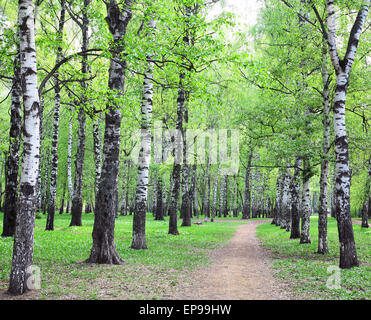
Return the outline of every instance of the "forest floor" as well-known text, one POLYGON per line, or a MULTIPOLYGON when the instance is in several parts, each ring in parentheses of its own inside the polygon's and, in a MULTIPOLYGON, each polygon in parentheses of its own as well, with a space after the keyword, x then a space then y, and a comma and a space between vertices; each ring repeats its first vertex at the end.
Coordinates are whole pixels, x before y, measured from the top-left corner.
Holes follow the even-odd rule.
POLYGON ((269 250, 262 247, 255 234, 257 225, 267 222, 269 220, 253 220, 246 224, 239 226, 234 236, 226 246, 211 253, 212 264, 205 268, 195 271, 192 276, 193 280, 184 287, 178 287, 178 294, 173 298, 184 300, 193 299, 200 300, 287 300, 292 298, 288 285, 282 281, 279 281, 273 276, 269 250))
MULTIPOLYGON (((83 227, 69 227, 70 214, 56 215, 55 232, 45 231, 46 216, 36 220, 34 257, 34 264, 41 269, 41 290, 33 290, 20 297, 9 296, 6 291, 9 281, 13 243, 13 238, 0 238, 0 300, 5 299, 104 300, 245 300, 334 299, 371 299, 370 230, 355 225, 354 230, 360 267, 341 271, 341 288, 332 290, 326 285, 330 275, 328 267, 337 267, 339 256, 337 228, 335 219, 328 218, 329 253, 325 255, 316 255, 318 232, 318 217, 311 217, 311 244, 302 245, 296 240, 289 240, 287 232, 271 224, 271 219, 260 219, 242 220, 238 218, 217 218, 214 223, 193 219, 192 227, 181 227, 179 222, 179 236, 174 237, 167 234, 168 221, 154 221, 152 215, 148 214, 146 227, 148 250, 134 250, 130 248, 132 228, 132 216, 119 217, 116 221, 115 236, 116 247, 120 255, 127 263, 120 266, 97 265, 80 263, 89 254, 91 247, 91 234, 94 216, 90 214, 83 216, 83 227)), ((2 218, 0 213, 0 230, 2 218)))
POLYGON ((302 245, 298 239, 289 239, 290 234, 283 229, 271 224, 262 224, 257 227, 257 237, 263 241, 263 246, 272 252, 274 275, 281 281, 287 281, 292 289, 295 299, 344 300, 371 300, 371 253, 370 248, 371 244, 370 229, 361 227, 357 221, 353 219, 353 229, 359 263, 359 267, 355 267, 350 269, 341 269, 338 267, 339 263, 339 242, 338 237, 337 222, 335 218, 328 217, 328 246, 329 252, 323 255, 316 253, 318 249, 318 216, 312 216, 310 220, 310 233, 311 243, 302 245))

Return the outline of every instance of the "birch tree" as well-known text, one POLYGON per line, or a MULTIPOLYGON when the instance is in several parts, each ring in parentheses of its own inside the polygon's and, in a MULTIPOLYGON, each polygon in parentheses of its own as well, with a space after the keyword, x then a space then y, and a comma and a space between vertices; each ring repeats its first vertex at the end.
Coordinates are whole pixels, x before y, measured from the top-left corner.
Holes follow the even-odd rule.
POLYGON ((323 152, 321 164, 319 205, 318 220, 318 253, 323 254, 328 253, 327 236, 327 224, 328 206, 327 202, 328 190, 328 173, 329 161, 328 157, 330 148, 330 119, 329 115, 330 111, 330 94, 329 89, 330 79, 327 67, 327 56, 328 52, 326 43, 323 44, 322 51, 322 78, 323 90, 322 94, 323 108, 323 152))
MULTIPOLYGON (((83 202, 82 198, 83 178, 84 166, 86 130, 86 117, 85 104, 87 99, 86 96, 88 85, 86 81, 81 81, 82 95, 81 102, 79 106, 78 119, 79 124, 78 131, 78 142, 75 163, 75 171, 74 188, 71 209, 71 219, 70 226, 82 226, 82 218, 83 202)), ((89 23, 88 10, 92 0, 84 0, 83 4, 82 17, 81 21, 73 14, 71 10, 69 12, 71 17, 74 17, 74 21, 78 24, 82 32, 82 45, 81 49, 83 53, 88 50, 89 46, 88 27, 89 23)), ((89 73, 89 64, 87 54, 82 54, 81 71, 85 78, 89 73)))
MULTIPOLYGON (((57 182, 58 166, 58 147, 59 129, 59 125, 61 98, 61 89, 59 76, 59 72, 57 71, 54 76, 55 76, 55 97, 54 114, 53 131, 51 151, 51 166, 50 185, 49 183, 50 191, 50 195, 48 205, 48 212, 46 226, 46 230, 54 230, 54 218, 56 207, 57 182)), ((60 63, 60 62, 63 57, 62 49, 63 33, 65 21, 65 16, 66 8, 65 10, 66 0, 61 0, 61 12, 59 21, 59 25, 57 35, 57 40, 59 43, 57 50, 56 64, 60 63)))
POLYGON ((36 202, 36 188, 40 157, 39 158, 40 140, 40 116, 39 112, 40 104, 38 91, 35 36, 34 23, 34 6, 32 0, 19 0, 18 11, 18 20, 20 31, 20 56, 21 78, 23 102, 24 129, 24 136, 19 199, 16 220, 16 226, 14 240, 12 266, 8 291, 12 294, 19 295, 30 289, 27 285, 27 281, 29 276, 29 267, 31 267, 33 260, 33 246, 36 202))
POLYGON ((295 160, 294 173, 292 177, 290 188, 291 198, 291 228, 290 239, 295 239, 300 238, 300 179, 301 165, 302 161, 300 157, 297 157, 295 160))
POLYGON ((20 53, 18 52, 14 61, 14 73, 12 85, 10 119, 9 144, 9 150, 5 165, 6 168, 5 173, 6 179, 4 201, 3 231, 2 236, 5 237, 13 236, 15 231, 15 226, 17 207, 16 207, 18 195, 18 182, 19 160, 19 154, 21 139, 22 122, 21 121, 22 117, 21 113, 22 105, 21 70, 20 67, 20 53))
POLYGON ((349 35, 348 43, 345 55, 343 59, 340 58, 337 47, 336 21, 334 0, 326 0, 328 36, 328 44, 331 61, 336 75, 336 81, 334 103, 334 120, 335 142, 336 168, 336 216, 338 224, 339 239, 340 245, 340 268, 350 268, 359 264, 357 256, 350 211, 350 175, 347 132, 345 120, 345 114, 346 96, 349 83, 349 77, 356 54, 359 41, 366 18, 368 14, 370 4, 370 0, 364 0, 349 35))
MULTIPOLYGON (((147 249, 145 235, 146 208, 148 192, 149 174, 149 168, 151 156, 151 143, 152 133, 151 135, 152 121, 153 93, 153 71, 154 63, 150 61, 153 55, 151 52, 147 54, 148 68, 145 73, 143 84, 143 94, 141 108, 141 145, 138 162, 138 175, 133 223, 133 232, 131 248, 136 249, 147 249)), ((150 35, 149 42, 153 41, 156 23, 153 16, 151 17, 148 23, 148 27, 150 35)))
POLYGON ((114 241, 114 234, 116 211, 116 200, 114 195, 117 191, 117 187, 119 164, 121 125, 122 116, 119 104, 124 91, 126 65, 123 55, 125 49, 125 45, 124 41, 128 25, 132 17, 132 0, 126 0, 121 9, 116 1, 112 0, 106 2, 107 14, 106 20, 109 26, 109 30, 113 37, 112 51, 113 51, 110 64, 108 86, 114 96, 108 103, 105 118, 105 126, 103 150, 102 174, 99 185, 95 206, 95 211, 93 231, 92 235, 93 243, 90 256, 86 261, 88 263, 111 264, 124 264, 123 260, 117 253, 114 241))

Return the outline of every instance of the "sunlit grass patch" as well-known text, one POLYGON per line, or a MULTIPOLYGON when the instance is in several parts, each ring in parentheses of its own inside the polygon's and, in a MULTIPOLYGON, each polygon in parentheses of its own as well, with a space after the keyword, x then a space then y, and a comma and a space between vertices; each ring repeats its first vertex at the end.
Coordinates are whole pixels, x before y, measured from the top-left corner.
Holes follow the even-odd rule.
POLYGON ((328 221, 328 241, 329 253, 324 255, 317 254, 318 238, 318 217, 312 217, 310 229, 311 237, 311 243, 302 245, 299 243, 299 239, 289 239, 290 233, 280 228, 269 223, 261 225, 257 227, 257 236, 263 241, 263 245, 268 248, 274 255, 274 267, 278 277, 287 281, 291 284, 299 298, 322 299, 371 299, 371 242, 370 229, 361 228, 361 225, 353 225, 354 234, 356 243, 358 258, 360 262, 360 267, 345 270, 337 269, 339 262, 339 245, 336 220, 330 217, 328 221), (334 283, 337 271, 340 278, 339 287, 336 289, 334 283))
MULTIPOLYGON (((94 219, 93 214, 83 214, 83 227, 69 227, 71 215, 67 214, 61 215, 57 214, 55 220, 55 231, 45 231, 46 216, 36 220, 34 243, 34 262, 41 270, 41 289, 39 293, 39 299, 150 299, 154 297, 158 299, 169 298, 171 293, 180 282, 190 280, 185 276, 196 268, 209 263, 209 252, 226 244, 231 238, 240 222, 207 222, 200 225, 194 224, 190 227, 181 227, 179 222, 179 236, 168 235, 168 221, 155 221, 152 215, 148 213, 146 228, 147 250, 134 250, 130 248, 132 232, 132 216, 119 217, 116 221, 115 230, 115 242, 119 255, 125 260, 126 264, 118 266, 87 264, 81 262, 89 257, 92 244, 92 231, 94 219)), ((13 238, 0 238, 0 289, 5 289, 8 284, 11 265, 13 242, 13 238)), ((0 214, 0 227, 2 230, 2 214, 0 214)))

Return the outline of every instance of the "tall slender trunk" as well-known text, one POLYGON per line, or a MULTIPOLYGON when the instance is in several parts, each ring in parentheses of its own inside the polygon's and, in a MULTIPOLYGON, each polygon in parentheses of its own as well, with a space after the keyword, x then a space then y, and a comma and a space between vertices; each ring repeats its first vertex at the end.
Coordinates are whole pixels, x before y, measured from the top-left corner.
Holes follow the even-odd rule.
POLYGON ((370 210, 371 200, 371 189, 370 191, 371 185, 371 155, 368 162, 368 174, 366 180, 365 191, 364 202, 362 210, 362 220, 361 227, 365 228, 369 228, 368 219, 368 214, 370 210))
MULTIPOLYGON (((71 201, 73 198, 73 193, 72 172, 72 142, 73 128, 72 119, 70 115, 69 120, 69 128, 68 139, 67 158, 67 174, 68 190, 70 198, 71 201)), ((69 111, 72 112, 71 108, 69 111)))
MULTIPOLYGON (((122 264, 124 262, 117 253, 114 241, 114 230, 115 226, 116 206, 114 196, 117 191, 117 183, 119 167, 120 142, 121 130, 121 113, 120 106, 114 97, 107 105, 107 110, 105 118, 105 127, 103 153, 102 173, 96 198, 94 222, 92 237, 93 243, 90 255, 86 262, 90 263, 111 264, 122 264)), ((123 58, 123 53, 125 48, 124 41, 128 24, 132 16, 131 8, 132 0, 126 0, 122 10, 114 0, 109 1, 111 2, 106 2, 107 14, 106 20, 110 31, 113 36, 113 47, 115 51, 111 60, 110 64, 108 85, 111 92, 115 94, 120 102, 121 101, 124 89, 126 62, 123 58)))
POLYGON ((66 193, 67 181, 65 180, 63 187, 63 191, 61 204, 59 212, 59 214, 63 214, 64 210, 64 206, 66 193))
POLYGON ((251 172, 251 165, 253 154, 251 151, 248 157, 248 161, 246 169, 245 180, 245 185, 244 202, 242 219, 250 219, 251 205, 251 195, 250 182, 251 176, 250 178, 251 172))
POLYGON ((0 211, 3 211, 2 206, 3 189, 2 188, 2 178, 4 170, 6 160, 6 156, 4 160, 4 166, 1 162, 2 158, 2 153, 0 153, 0 167, 1 165, 0 172, 0 211))
POLYGON ((281 218, 280 223, 281 229, 286 229, 287 231, 287 227, 290 223, 289 219, 290 215, 290 185, 291 175, 290 168, 286 166, 286 170, 285 175, 283 181, 282 195, 281 208, 281 218))
MULTIPOLYGON (((152 53, 147 53, 148 68, 145 73, 143 84, 143 93, 141 109, 141 113, 142 117, 141 122, 141 147, 138 162, 138 176, 136 193, 135 208, 133 222, 133 232, 131 248, 136 249, 147 249, 145 233, 146 211, 147 198, 148 194, 149 172, 149 168, 151 156, 151 144, 152 132, 151 134, 152 120, 153 94, 153 84, 152 80, 154 63, 150 61, 152 57, 152 53)), ((148 25, 151 34, 149 41, 150 41, 154 38, 155 20, 151 18, 148 25)))
POLYGON ((206 182, 206 194, 204 198, 204 202, 203 206, 204 208, 204 212, 205 218, 211 217, 210 216, 210 196, 211 186, 210 167, 210 156, 209 154, 207 160, 206 177, 207 181, 206 182))
POLYGON ((34 8, 32 0, 19 0, 18 22, 20 27, 20 55, 21 77, 24 112, 24 137, 19 199, 16 218, 16 225, 13 250, 13 255, 9 286, 9 293, 18 295, 22 294, 29 289, 28 284, 28 280, 33 259, 33 247, 35 216, 37 174, 39 167, 40 131, 39 96, 37 82, 37 73, 36 52, 34 22, 34 8))
MULTIPOLYGON (((233 196, 232 205, 233 217, 238 217, 237 206, 236 207, 237 202, 238 186, 237 187, 236 175, 234 175, 233 178, 234 183, 233 186, 233 196)), ((237 175, 238 177, 239 173, 239 171, 237 175)))
MULTIPOLYGON (((166 185, 163 179, 163 176, 160 172, 157 181, 157 198, 155 212, 155 220, 164 220, 164 217, 166 209, 166 185)), ((166 161, 167 152, 167 148, 166 139, 164 134, 165 124, 166 122, 165 117, 163 120, 161 140, 161 161, 162 163, 166 161)))
POLYGON ((348 43, 344 59, 340 60, 337 48, 335 11, 334 0, 327 0, 326 7, 328 16, 327 20, 328 30, 328 43, 330 56, 336 75, 336 80, 334 104, 334 120, 335 142, 336 168, 336 216, 338 224, 338 230, 340 246, 340 268, 349 268, 359 265, 354 238, 352 221, 350 211, 350 182, 349 151, 347 137, 345 115, 346 94, 349 83, 349 77, 355 57, 362 30, 368 14, 370 4, 370 0, 364 0, 361 8, 358 13, 349 35, 348 43))
POLYGON ((172 183, 171 196, 169 208, 168 212, 169 218, 169 234, 175 235, 179 234, 177 226, 177 219, 178 203, 180 183, 181 161, 181 157, 183 144, 182 140, 184 135, 183 128, 183 122, 184 106, 186 98, 185 95, 185 90, 183 86, 183 82, 185 78, 185 73, 182 71, 180 74, 180 79, 178 92, 177 105, 177 125, 176 123, 177 135, 174 145, 174 154, 175 158, 174 163, 172 174, 172 183))
POLYGON ((301 165, 302 161, 300 157, 295 158, 295 164, 294 173, 291 182, 290 190, 291 194, 291 230, 290 239, 296 239, 300 238, 300 179, 301 165))
POLYGON ((224 175, 224 195, 225 195, 223 207, 223 214, 225 218, 228 214, 228 190, 229 192, 228 183, 228 175, 224 175))
POLYGON ((217 174, 214 181, 213 188, 213 199, 211 211, 211 222, 213 222, 215 217, 216 210, 216 206, 217 190, 219 178, 221 167, 222 159, 220 156, 219 163, 217 173, 217 174))
POLYGON ((220 218, 222 215, 224 199, 224 176, 219 176, 219 184, 218 182, 219 188, 219 202, 218 217, 220 218))
MULTIPOLYGON (((56 207, 57 180, 58 170, 58 146, 59 124, 60 113, 61 93, 60 95, 61 90, 58 70, 55 74, 55 99, 54 112, 53 133, 51 145, 51 166, 50 185, 49 183, 50 191, 50 196, 48 204, 48 212, 46 226, 46 230, 54 230, 54 219, 56 207)), ((61 0, 61 13, 59 21, 59 25, 57 37, 59 44, 57 50, 56 65, 60 62, 63 56, 62 50, 63 32, 65 21, 65 8, 66 0, 61 0)))
POLYGON ((278 174, 276 185, 276 198, 275 205, 274 216, 272 222, 273 225, 274 223, 277 227, 278 226, 280 225, 281 215, 281 209, 282 193, 283 175, 281 169, 278 174))
POLYGON ((311 243, 310 236, 310 217, 311 213, 310 202, 310 191, 309 187, 310 183, 310 166, 309 159, 305 158, 303 160, 303 179, 302 202, 302 208, 301 227, 300 244, 311 243))
MULTIPOLYGON (((186 137, 187 136, 183 135, 183 156, 182 179, 182 201, 181 210, 182 222, 181 226, 191 226, 191 197, 189 188, 190 180, 190 168, 187 159, 188 156, 187 151, 187 146, 186 137)), ((183 121, 187 124, 188 120, 187 110, 185 108, 184 112, 185 116, 183 121)))
POLYGON ((129 174, 131 166, 131 162, 132 161, 128 160, 128 169, 126 181, 126 188, 125 192, 126 192, 125 202, 124 215, 126 216, 128 212, 128 208, 129 210, 131 215, 131 204, 129 202, 129 190, 130 176, 129 174))
POLYGON ((93 132, 94 152, 95 173, 94 196, 96 197, 98 191, 100 178, 101 174, 101 140, 99 126, 101 119, 100 120, 101 114, 100 117, 96 119, 94 119, 93 126, 93 132))
POLYGON ((155 212, 155 220, 164 220, 164 211, 163 192, 163 184, 162 177, 160 176, 157 181, 157 192, 156 196, 157 198, 155 212))
POLYGON ((124 160, 124 164, 122 182, 122 189, 121 198, 120 215, 123 216, 127 214, 127 209, 126 192, 126 188, 128 185, 128 181, 126 180, 129 173, 129 160, 124 160))
MULTIPOLYGON (((190 194, 192 195, 193 206, 193 210, 194 216, 199 217, 198 199, 197 194, 197 166, 196 162, 195 162, 192 169, 193 173, 192 178, 192 186, 190 194)), ((195 155, 195 158, 197 158, 197 155, 195 155)))
POLYGON ((327 47, 324 43, 322 53, 322 72, 323 94, 323 117, 323 156, 321 164, 320 187, 318 218, 318 253, 323 254, 328 253, 327 234, 327 224, 328 206, 327 202, 328 192, 328 172, 329 162, 328 157, 330 146, 330 117, 329 119, 330 108, 329 76, 327 68, 327 47))
POLYGON ((10 129, 9 134, 9 152, 6 161, 5 179, 6 183, 5 186, 4 205, 3 228, 2 236, 5 237, 13 236, 15 232, 16 218, 17 207, 18 189, 19 154, 19 148, 20 150, 22 124, 21 117, 22 94, 21 79, 20 56, 19 52, 16 56, 14 63, 14 74, 12 86, 11 99, 10 129))
MULTIPOLYGON (((82 103, 80 103, 78 117, 79 124, 78 133, 78 143, 75 162, 75 174, 74 187, 71 210, 71 219, 70 226, 82 226, 82 218, 83 202, 82 197, 83 179, 85 148, 85 143, 86 133, 85 135, 86 118, 85 103, 87 99, 86 96, 86 92, 88 88, 86 81, 82 81, 81 83, 83 94, 82 99, 82 103)), ((89 23, 88 12, 87 12, 91 2, 91 0, 84 0, 83 6, 82 37, 82 51, 87 51, 89 47, 88 28, 89 23)), ((86 77, 89 72, 89 67, 87 55, 83 55, 82 60, 82 74, 86 77)))
POLYGON ((42 194, 42 211, 45 215, 48 204, 49 198, 49 187, 48 189, 50 174, 49 175, 50 167, 50 152, 51 151, 47 150, 47 156, 46 161, 43 166, 44 168, 44 174, 42 186, 41 190, 42 194))
MULTIPOLYGON (((177 104, 177 122, 176 126, 178 137, 176 145, 176 152, 182 152, 183 142, 185 143, 185 134, 183 126, 183 121, 188 122, 188 114, 185 105, 189 92, 186 92, 185 87, 186 72, 185 68, 180 70, 177 104)), ((177 224, 177 207, 179 194, 180 180, 181 164, 175 159, 173 171, 173 187, 171 199, 171 204, 169 208, 169 234, 178 235, 177 224)), ((183 42, 186 48, 190 43, 190 33, 189 26, 191 13, 191 9, 189 6, 185 6, 184 10, 185 16, 185 35, 183 38, 183 42)), ((182 157, 184 166, 187 168, 188 166, 186 162, 186 153, 182 157)), ((188 215, 189 209, 189 197, 187 196, 186 201, 188 206, 185 213, 188 215)), ((188 216, 185 222, 183 218, 182 226, 188 225, 188 216)), ((185 193, 188 195, 188 192, 185 193)))
POLYGON ((40 155, 39 170, 38 169, 37 184, 36 190, 37 198, 37 210, 41 211, 43 206, 43 197, 42 172, 42 165, 44 165, 44 161, 45 155, 43 151, 43 147, 42 144, 44 136, 44 132, 43 128, 44 126, 43 122, 44 103, 44 99, 43 95, 41 95, 40 100, 40 126, 39 130, 40 140, 40 152, 39 150, 40 155))

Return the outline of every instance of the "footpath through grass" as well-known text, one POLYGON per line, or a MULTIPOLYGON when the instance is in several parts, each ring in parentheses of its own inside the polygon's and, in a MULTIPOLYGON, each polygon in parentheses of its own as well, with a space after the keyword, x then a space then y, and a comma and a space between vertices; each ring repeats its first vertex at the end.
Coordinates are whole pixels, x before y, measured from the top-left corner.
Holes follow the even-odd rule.
POLYGON ((310 230, 312 243, 300 245, 299 239, 289 240, 290 233, 280 228, 269 223, 263 224, 257 227, 257 236, 263 241, 263 245, 271 250, 274 255, 274 268, 278 277, 290 283, 298 299, 339 299, 343 300, 354 299, 371 299, 371 228, 366 229, 357 224, 353 224, 354 233, 358 257, 361 266, 347 270, 338 269, 339 261, 339 245, 336 219, 329 217, 328 224, 328 237, 329 253, 325 255, 316 254, 318 243, 318 217, 315 216, 311 218, 310 230))
MULTIPOLYGON (((41 290, 34 290, 19 299, 170 299, 180 282, 188 281, 187 276, 196 268, 209 263, 209 252, 224 245, 231 239, 241 222, 225 222, 194 224, 190 227, 181 227, 179 222, 179 236, 168 235, 168 221, 155 221, 152 215, 148 215, 146 229, 148 250, 135 250, 130 248, 132 233, 132 216, 119 217, 116 221, 115 234, 115 242, 119 255, 128 263, 121 266, 97 265, 77 262, 88 258, 92 244, 91 236, 94 219, 92 214, 83 214, 83 227, 69 227, 70 215, 66 214, 60 215, 56 214, 55 231, 45 231, 46 216, 36 220, 34 247, 34 264, 41 269, 41 290)), ((0 290, 7 288, 10 274, 13 245, 13 238, 0 238, 0 290)), ((0 213, 0 230, 2 230, 3 213, 0 213)))

